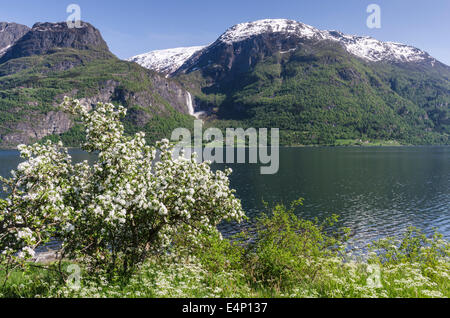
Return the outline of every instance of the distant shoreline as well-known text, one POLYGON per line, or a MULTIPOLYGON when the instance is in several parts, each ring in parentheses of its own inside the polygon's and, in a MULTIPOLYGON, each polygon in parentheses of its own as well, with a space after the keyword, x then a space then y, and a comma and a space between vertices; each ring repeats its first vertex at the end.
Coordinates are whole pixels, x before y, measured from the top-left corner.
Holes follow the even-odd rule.
MULTIPOLYGON (((450 147, 450 144, 428 144, 408 145, 404 144, 386 145, 369 144, 357 145, 351 144, 353 145, 302 145, 295 144, 291 145, 280 145, 279 148, 399 148, 422 147, 450 147)), ((0 147, 0 151, 18 151, 17 146, 15 147, 0 147)), ((63 147, 69 150, 82 150, 80 145, 80 147, 63 147)), ((247 146, 236 145, 235 148, 251 148, 247 146)), ((202 147, 206 147, 208 145, 202 145, 202 147)), ((215 147, 213 144, 211 147, 215 147)))

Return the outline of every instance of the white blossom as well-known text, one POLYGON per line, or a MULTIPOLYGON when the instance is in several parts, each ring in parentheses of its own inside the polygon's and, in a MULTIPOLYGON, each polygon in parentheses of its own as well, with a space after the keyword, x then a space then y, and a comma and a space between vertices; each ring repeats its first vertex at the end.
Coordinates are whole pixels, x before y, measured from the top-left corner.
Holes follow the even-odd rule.
POLYGON ((242 221, 244 214, 240 202, 229 187, 229 176, 231 170, 212 172, 209 162, 197 163, 194 153, 191 160, 173 157, 172 147, 167 139, 158 142, 155 147, 147 145, 142 132, 130 137, 124 136, 124 128, 119 119, 126 115, 126 108, 100 103, 89 113, 78 101, 66 98, 63 104, 64 109, 81 118, 86 128, 86 141, 82 149, 98 153, 96 162, 90 166, 87 161, 74 165, 66 149, 49 142, 27 146, 21 144, 18 148, 25 161, 20 164, 10 179, 2 179, 10 194, 6 201, 8 215, 4 215, 7 227, 17 235, 4 237, 0 242, 0 246, 11 257, 20 256, 26 258, 32 257, 37 244, 44 244, 55 237, 61 241, 66 252, 72 256, 103 261, 108 259, 103 253, 144 254, 149 251, 149 247, 157 249, 171 242, 173 236, 183 234, 193 240, 201 228, 217 232, 216 226, 224 220, 242 221), (28 228, 20 228, 15 226, 26 221, 28 228), (83 248, 94 243, 99 246, 88 250, 83 248), (115 249, 110 248, 114 243, 115 249))

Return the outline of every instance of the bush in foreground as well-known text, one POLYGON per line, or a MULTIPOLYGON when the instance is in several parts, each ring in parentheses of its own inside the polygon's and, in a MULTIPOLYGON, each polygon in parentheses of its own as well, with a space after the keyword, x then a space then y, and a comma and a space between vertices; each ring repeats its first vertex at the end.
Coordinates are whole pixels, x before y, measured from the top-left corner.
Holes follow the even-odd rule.
POLYGON ((151 255, 156 255, 174 243, 174 237, 179 235, 194 243, 201 233, 217 233, 217 224, 224 220, 241 221, 244 215, 240 202, 229 187, 228 176, 232 170, 212 172, 209 162, 197 163, 195 158, 174 157, 172 148, 167 140, 157 143, 156 148, 145 144, 144 133, 138 133, 133 137, 126 137, 120 119, 126 114, 126 108, 101 103, 90 113, 78 101, 66 98, 63 107, 74 115, 80 117, 86 129, 86 142, 82 149, 99 154, 93 166, 85 162, 73 164, 67 150, 49 141, 42 145, 18 146, 24 160, 12 174, 10 179, 2 178, 5 190, 9 195, 6 201, 2 201, 0 220, 0 263, 6 272, 34 257, 35 249, 53 240, 61 241, 60 260, 67 259, 77 260, 90 273, 105 272, 111 277, 116 273, 129 275, 151 255))

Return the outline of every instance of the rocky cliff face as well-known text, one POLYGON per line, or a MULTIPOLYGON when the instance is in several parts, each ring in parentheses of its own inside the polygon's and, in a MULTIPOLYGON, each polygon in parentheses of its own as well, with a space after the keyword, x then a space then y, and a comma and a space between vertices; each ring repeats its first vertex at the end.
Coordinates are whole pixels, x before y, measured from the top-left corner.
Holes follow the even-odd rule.
MULTIPOLYGON (((127 115, 128 120, 138 127, 144 127, 154 115, 170 116, 170 110, 168 105, 181 113, 188 114, 189 112, 186 103, 188 93, 178 84, 173 81, 168 81, 158 75, 155 74, 152 80, 154 86, 153 90, 135 91, 122 88, 120 82, 115 80, 107 80, 99 83, 99 88, 97 94, 79 99, 88 109, 94 108, 98 102, 106 103, 113 101, 113 102, 130 107, 136 105, 143 106, 139 109, 131 108, 127 115), (166 102, 165 104, 161 98, 166 102)), ((9 127, 8 131, 0 135, 0 145, 6 147, 13 146, 19 144, 27 144, 43 138, 50 135, 61 134, 68 131, 74 125, 71 117, 66 113, 56 110, 65 96, 76 97, 80 91, 76 88, 71 91, 56 96, 53 105, 55 110, 44 114, 33 111, 29 113, 18 123, 5 124, 9 127)), ((29 106, 39 106, 38 102, 29 102, 29 106)))
POLYGON ((28 32, 30 28, 24 25, 14 23, 0 22, 0 57, 2 57, 8 49, 28 32))
POLYGON ((178 111, 182 113, 189 114, 189 110, 186 101, 188 97, 188 92, 177 82, 173 80, 168 80, 165 78, 158 75, 153 78, 153 83, 159 94, 163 98, 168 101, 170 105, 178 111))
POLYGON ((32 141, 41 139, 52 134, 60 134, 69 130, 73 125, 70 116, 66 113, 58 111, 52 111, 46 114, 29 114, 20 122, 14 127, 14 132, 3 135, 0 134, 1 145, 6 146, 10 146, 24 143, 28 143, 32 141))
POLYGON ((80 50, 99 50, 108 51, 108 47, 98 30, 88 23, 82 21, 80 28, 69 28, 65 22, 59 23, 37 23, 9 49, 8 49, 0 60, 1 64, 11 59, 29 56, 46 54, 58 48, 70 48, 80 50))
MULTIPOLYGON (((183 114, 189 115, 189 110, 186 103, 188 96, 188 92, 184 89, 177 82, 168 80, 157 74, 148 74, 152 83, 152 87, 146 90, 136 90, 124 88, 119 80, 108 80, 98 82, 98 89, 96 93, 87 97, 80 98, 81 103, 85 105, 88 109, 93 109, 99 101, 103 103, 112 102, 123 105, 129 109, 127 117, 130 122, 137 127, 142 127, 146 125, 152 117, 156 115, 166 117, 170 117, 173 109, 183 114), (140 106, 138 109, 133 106, 140 106)), ((75 87, 73 90, 65 92, 54 97, 52 104, 54 110, 47 113, 31 110, 17 122, 9 122, 3 124, 3 128, 7 128, 3 133, 0 129, 0 146, 9 147, 19 144, 27 144, 43 138, 50 135, 66 133, 74 124, 72 118, 67 114, 57 110, 59 105, 62 101, 64 96, 76 97, 80 95, 80 91, 75 87)), ((32 109, 43 105, 39 102, 29 101, 25 106, 31 106, 32 109)))

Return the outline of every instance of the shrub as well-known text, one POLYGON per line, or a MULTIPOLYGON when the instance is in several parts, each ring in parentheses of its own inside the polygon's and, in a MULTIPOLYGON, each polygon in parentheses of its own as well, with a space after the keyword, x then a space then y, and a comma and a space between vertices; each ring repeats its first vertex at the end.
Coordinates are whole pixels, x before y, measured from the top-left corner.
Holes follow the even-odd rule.
POLYGON ((372 243, 369 246, 372 252, 372 256, 369 261, 384 265, 395 265, 409 263, 420 263, 426 266, 432 267, 439 263, 441 259, 450 257, 450 244, 444 240, 442 234, 436 233, 430 238, 429 238, 420 230, 414 227, 409 227, 405 233, 398 238, 394 237, 385 238, 372 243))
MULTIPOLYGON (((397 238, 393 237, 385 238, 370 244, 371 255, 368 262, 378 266, 382 269, 384 283, 397 293, 400 288, 403 294, 410 293, 411 297, 423 296, 428 297, 448 297, 450 289, 450 243, 446 240, 444 240, 442 234, 436 233, 428 238, 421 230, 414 227, 409 227, 406 232, 397 238)), ((394 293, 391 297, 398 297, 394 293)))
POLYGON ((22 262, 33 257, 35 249, 52 240, 61 241, 60 259, 67 258, 80 260, 90 272, 103 270, 109 273, 119 271, 123 274, 129 274, 150 255, 160 251, 171 244, 176 233, 195 243, 199 233, 217 233, 216 225, 223 220, 239 221, 245 216, 240 203, 229 186, 228 176, 232 170, 212 172, 209 162, 197 163, 194 155, 189 159, 182 157, 175 158, 168 140, 159 141, 155 147, 146 145, 143 133, 138 133, 133 137, 126 137, 120 120, 126 113, 126 108, 120 107, 116 110, 114 105, 99 103, 94 111, 88 112, 78 101, 66 98, 62 106, 74 115, 79 116, 86 127, 86 142, 82 149, 99 154, 93 166, 86 163, 72 164, 70 155, 61 145, 48 141, 44 144, 22 145, 18 147, 25 162, 21 163, 10 179, 1 178, 9 195, 2 209, 0 221, 0 248, 4 262, 10 264, 22 262))
POLYGON ((303 204, 301 199, 292 203, 291 207, 287 208, 283 205, 277 205, 273 210, 273 216, 265 215, 258 219, 254 227, 249 231, 254 233, 253 242, 247 246, 243 264, 255 283, 277 289, 284 289, 300 285, 306 282, 310 283, 320 276, 323 265, 323 260, 338 257, 348 237, 349 229, 342 229, 332 232, 328 231, 337 222, 337 216, 328 218, 320 224, 318 220, 311 221, 298 218, 294 212, 296 207, 303 204))

